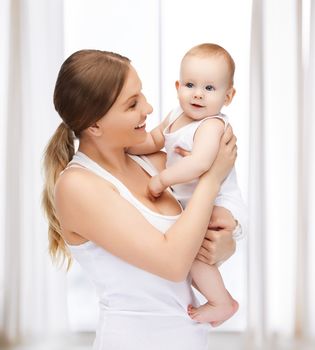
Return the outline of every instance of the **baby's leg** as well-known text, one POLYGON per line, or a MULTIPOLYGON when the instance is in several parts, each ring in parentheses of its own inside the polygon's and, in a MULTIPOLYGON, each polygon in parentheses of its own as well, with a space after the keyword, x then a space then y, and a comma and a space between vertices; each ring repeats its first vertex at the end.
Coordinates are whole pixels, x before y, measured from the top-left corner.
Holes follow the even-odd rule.
POLYGON ((213 326, 217 326, 231 317, 238 309, 238 303, 234 300, 226 289, 218 268, 215 266, 211 266, 195 259, 191 269, 191 276, 196 287, 208 301, 207 303, 197 308, 190 306, 188 308, 188 312, 191 318, 199 322, 205 323, 209 323, 213 326))

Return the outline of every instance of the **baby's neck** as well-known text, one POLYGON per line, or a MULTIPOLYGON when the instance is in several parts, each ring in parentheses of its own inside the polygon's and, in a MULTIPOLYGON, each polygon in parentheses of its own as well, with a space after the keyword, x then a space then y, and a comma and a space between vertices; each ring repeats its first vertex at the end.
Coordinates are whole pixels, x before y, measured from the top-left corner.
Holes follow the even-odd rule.
POLYGON ((205 118, 198 119, 194 119, 192 118, 184 112, 172 123, 172 124, 169 129, 169 132, 174 132, 183 127, 193 122, 202 120, 205 118))
POLYGON ((184 111, 181 116, 177 119, 177 121, 184 126, 193 122, 197 120, 192 118, 186 113, 184 111))

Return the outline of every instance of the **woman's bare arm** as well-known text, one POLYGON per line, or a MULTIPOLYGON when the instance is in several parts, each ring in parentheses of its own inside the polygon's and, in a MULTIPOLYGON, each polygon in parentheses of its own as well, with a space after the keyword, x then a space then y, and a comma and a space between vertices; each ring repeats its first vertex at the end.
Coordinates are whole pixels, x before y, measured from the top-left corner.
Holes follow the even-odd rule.
POLYGON ((111 253, 140 268, 170 280, 181 281, 185 279, 202 243, 208 224, 214 200, 217 194, 221 182, 229 171, 235 160, 236 155, 235 142, 235 137, 226 145, 231 136, 231 131, 222 138, 221 153, 210 170, 202 176, 189 204, 178 220, 164 235, 150 224, 139 211, 117 193, 111 184, 92 173, 76 168, 70 169, 60 177, 55 189, 55 199, 57 215, 63 228, 76 233, 87 240, 91 240, 111 253), (204 210, 199 210, 200 206, 204 210))
MULTIPOLYGON (((210 265, 213 265, 224 262, 234 254, 236 249, 236 242, 233 236, 233 232, 237 225, 237 222, 230 211, 223 207, 214 206, 213 209, 207 231, 201 247, 196 258, 210 265)), ((166 153, 162 152, 158 152, 147 156, 154 165, 158 171, 162 171, 166 165, 166 153)), ((179 153, 183 156, 187 156, 191 153, 180 148, 179 153)))
MULTIPOLYGON (((201 247, 196 258, 201 261, 210 265, 218 264, 224 262, 234 254, 236 249, 236 242, 234 236, 234 230, 237 226, 237 222, 230 211, 223 207, 214 206, 211 216, 207 232, 204 239, 201 247), (224 215, 221 214, 224 210, 224 215)), ((190 152, 181 148, 177 148, 176 152, 185 158, 190 155, 190 152)))

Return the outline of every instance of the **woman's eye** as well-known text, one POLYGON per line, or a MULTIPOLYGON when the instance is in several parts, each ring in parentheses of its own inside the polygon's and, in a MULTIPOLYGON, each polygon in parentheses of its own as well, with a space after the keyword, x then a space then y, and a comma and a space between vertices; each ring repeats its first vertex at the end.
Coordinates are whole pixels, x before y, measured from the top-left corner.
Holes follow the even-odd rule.
POLYGON ((130 104, 129 109, 132 109, 136 107, 137 105, 137 101, 136 101, 131 105, 130 104))
POLYGON ((210 85, 207 85, 205 89, 208 91, 214 91, 215 90, 214 86, 210 85))
POLYGON ((186 83, 186 85, 185 86, 189 88, 192 88, 193 86, 193 84, 191 83, 186 83))

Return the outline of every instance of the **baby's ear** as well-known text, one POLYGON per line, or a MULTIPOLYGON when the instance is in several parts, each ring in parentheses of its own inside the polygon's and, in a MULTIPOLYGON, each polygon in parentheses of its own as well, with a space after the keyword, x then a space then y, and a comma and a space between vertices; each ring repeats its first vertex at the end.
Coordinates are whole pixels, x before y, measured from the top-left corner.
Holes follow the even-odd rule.
POLYGON ((232 87, 227 90, 225 98, 224 105, 227 106, 231 103, 236 92, 236 90, 232 87))
POLYGON ((178 92, 179 85, 179 81, 176 81, 175 84, 176 89, 178 92))

